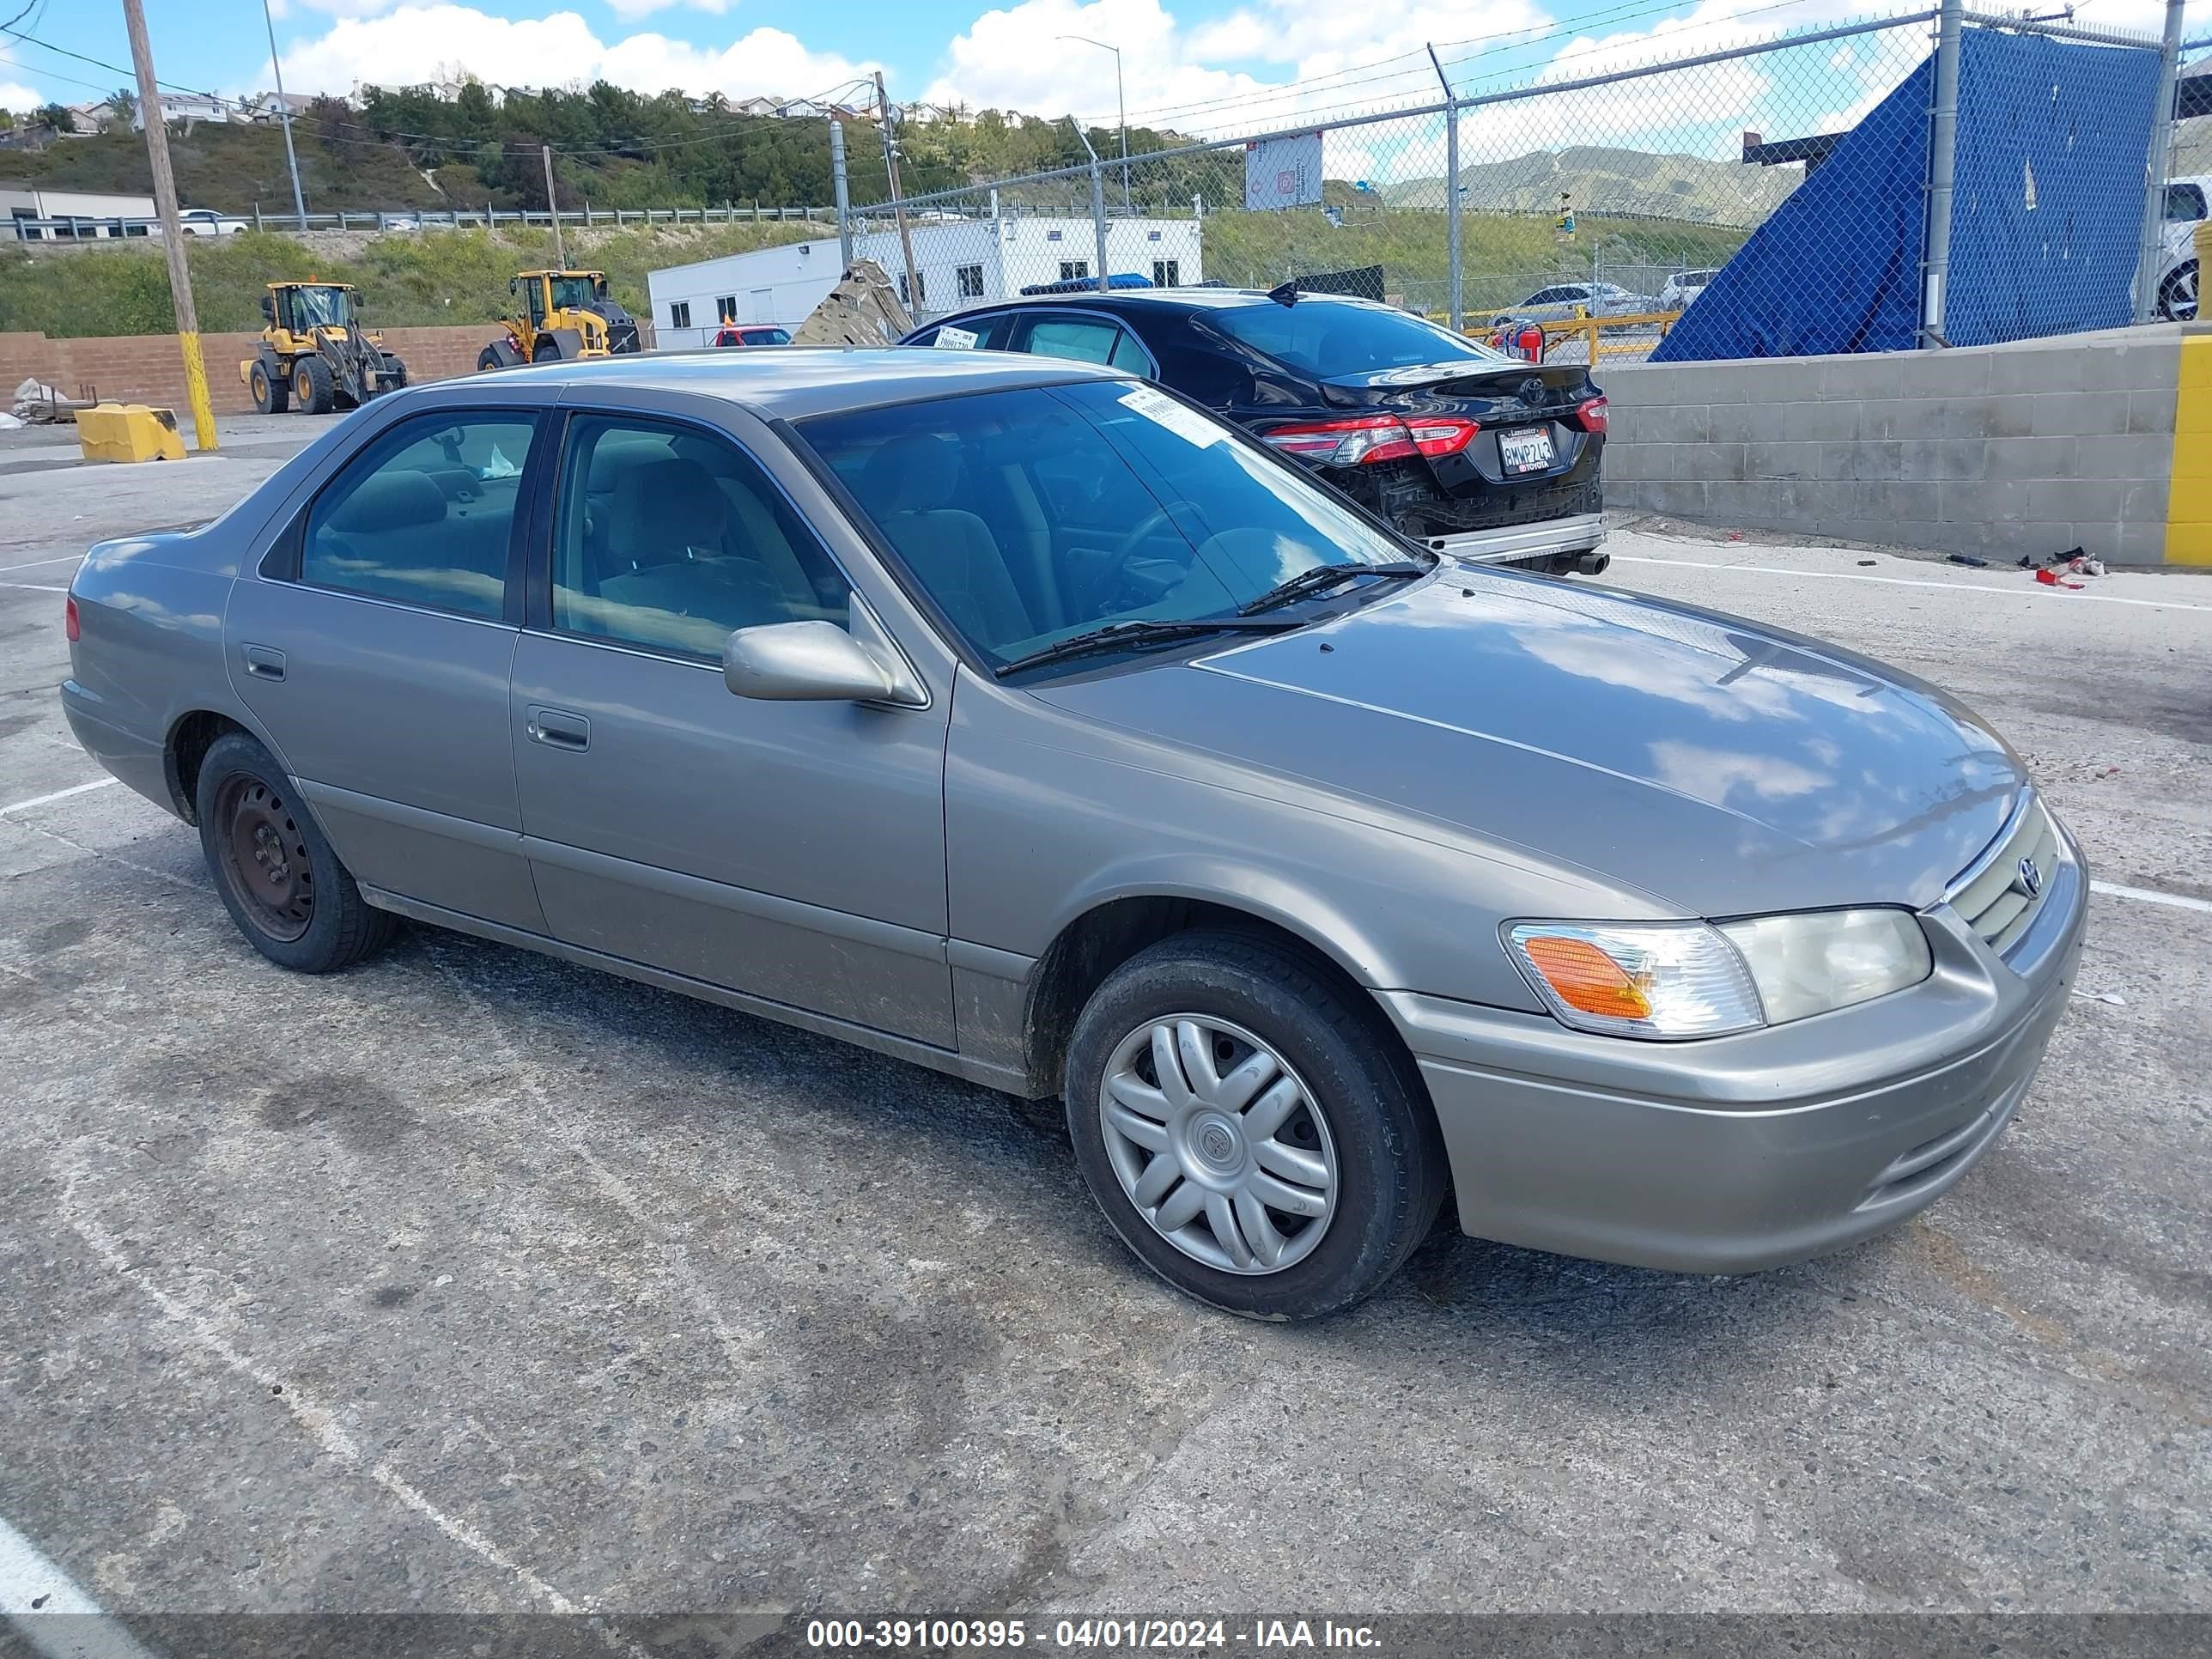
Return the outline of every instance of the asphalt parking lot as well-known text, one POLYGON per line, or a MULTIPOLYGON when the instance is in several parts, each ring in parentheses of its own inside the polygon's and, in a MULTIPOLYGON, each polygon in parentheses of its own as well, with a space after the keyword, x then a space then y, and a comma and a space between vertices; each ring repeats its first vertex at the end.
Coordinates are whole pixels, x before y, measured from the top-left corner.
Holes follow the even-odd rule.
POLYGON ((74 744, 59 713, 62 589, 91 539, 214 513, 274 469, 287 438, 246 428, 223 456, 137 470, 63 466, 30 441, 0 448, 0 1253, 9 1335, 0 1349, 0 1522, 110 1611, 590 1611, 602 1613, 891 1612, 2212 1610, 2212 580, 2123 574, 2078 594, 1895 555, 1623 533, 1607 579, 1838 639, 1941 683, 1995 719, 2088 848, 2100 883, 2079 989, 2018 1123, 1960 1188, 1898 1234, 1804 1267, 1733 1280, 1598 1267, 1439 1234, 1376 1301, 1318 1328, 1247 1325, 1182 1300, 1134 1265, 1085 1195, 1056 1113, 767 1023, 513 951, 419 928, 373 964, 323 981, 287 976, 252 952, 213 895, 192 831, 116 787, 74 744))

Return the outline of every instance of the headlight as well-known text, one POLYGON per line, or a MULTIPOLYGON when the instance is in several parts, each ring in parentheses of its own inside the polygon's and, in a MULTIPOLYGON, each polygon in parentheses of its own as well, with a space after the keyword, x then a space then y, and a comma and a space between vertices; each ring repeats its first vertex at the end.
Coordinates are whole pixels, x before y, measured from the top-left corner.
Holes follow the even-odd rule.
POLYGON ((1786 1022, 1855 1004, 1920 981, 1930 972, 1933 959, 1917 919, 1899 909, 1871 909, 1774 916, 1713 926, 1701 922, 1634 923, 1518 923, 1506 930, 1509 949, 1524 975, 1557 1018, 1571 1027, 1604 1034, 1668 1039, 1713 1036, 1786 1022))
POLYGON ((1893 908, 1779 915, 1723 924, 1719 930, 1741 952, 1760 994, 1769 1024, 1780 1024, 1867 1000, 1918 982, 1929 975, 1933 957, 1924 933, 1916 916, 1893 908))

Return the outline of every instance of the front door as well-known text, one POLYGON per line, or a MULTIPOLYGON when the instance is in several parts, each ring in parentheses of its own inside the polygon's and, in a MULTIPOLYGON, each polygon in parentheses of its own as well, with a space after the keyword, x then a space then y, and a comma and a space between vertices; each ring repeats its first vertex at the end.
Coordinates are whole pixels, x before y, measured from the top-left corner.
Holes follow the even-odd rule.
POLYGON ((224 629, 230 681, 276 744, 342 860, 362 884, 470 915, 538 932, 544 927, 525 858, 507 716, 508 678, 520 617, 517 507, 538 421, 532 412, 514 409, 435 413, 403 421, 374 439, 336 471, 274 540, 256 572, 234 584, 224 629))
POLYGON ((641 416, 580 413, 570 418, 555 483, 549 569, 516 650, 510 714, 526 846, 550 931, 568 943, 948 1049, 953 1046, 950 970, 946 960, 942 775, 947 718, 941 703, 920 710, 836 702, 766 702, 733 696, 720 672, 724 640, 738 628, 803 619, 866 626, 859 599, 817 536, 762 466, 723 434, 683 422, 641 416))

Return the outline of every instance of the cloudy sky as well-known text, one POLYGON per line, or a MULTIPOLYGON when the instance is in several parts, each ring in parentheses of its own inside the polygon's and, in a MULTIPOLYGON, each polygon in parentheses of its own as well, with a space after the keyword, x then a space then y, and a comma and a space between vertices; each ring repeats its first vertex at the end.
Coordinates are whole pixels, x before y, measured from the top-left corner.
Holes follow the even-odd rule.
MULTIPOLYGON (((1789 28, 1819 27, 1867 9, 1841 0, 1027 0, 980 10, 946 0, 271 0, 288 88, 346 93, 365 80, 391 84, 452 78, 462 70, 503 85, 582 84, 600 77, 641 90, 794 97, 823 93, 881 67, 895 97, 1114 118, 1115 56, 1064 37, 1080 34, 1119 46, 1131 119, 1203 132, 1252 131, 1323 111, 1369 109, 1434 93, 1424 44, 1434 42, 1463 91, 1575 76, 1649 58, 1713 50, 1789 28)), ((1803 126, 1864 108, 1924 51, 1924 39, 1904 31, 1648 83, 1638 94, 1506 107, 1471 129, 1513 154, 1577 137, 1640 143, 1687 125, 1717 134, 1735 125, 1803 126), (1534 141, 1513 148, 1510 134, 1524 127, 1534 141)), ((150 0, 149 26, 165 81, 235 94, 269 84, 269 56, 259 0, 150 0)), ((0 105, 83 100, 125 78, 20 40, 0 50, 0 105)), ((18 27, 40 42, 118 64, 128 63, 119 5, 46 0, 18 27)), ((2163 10, 2160 0, 2075 0, 2081 22, 2155 30, 2163 10)))

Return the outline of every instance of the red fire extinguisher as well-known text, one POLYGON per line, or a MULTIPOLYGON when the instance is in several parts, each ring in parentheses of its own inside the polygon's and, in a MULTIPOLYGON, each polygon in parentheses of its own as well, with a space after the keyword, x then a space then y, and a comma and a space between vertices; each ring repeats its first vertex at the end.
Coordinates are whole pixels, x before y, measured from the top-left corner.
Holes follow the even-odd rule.
POLYGON ((1544 335, 1540 325, 1534 322, 1516 322, 1502 319, 1500 324, 1491 337, 1490 345, 1508 356, 1532 362, 1542 362, 1544 352, 1544 335))

